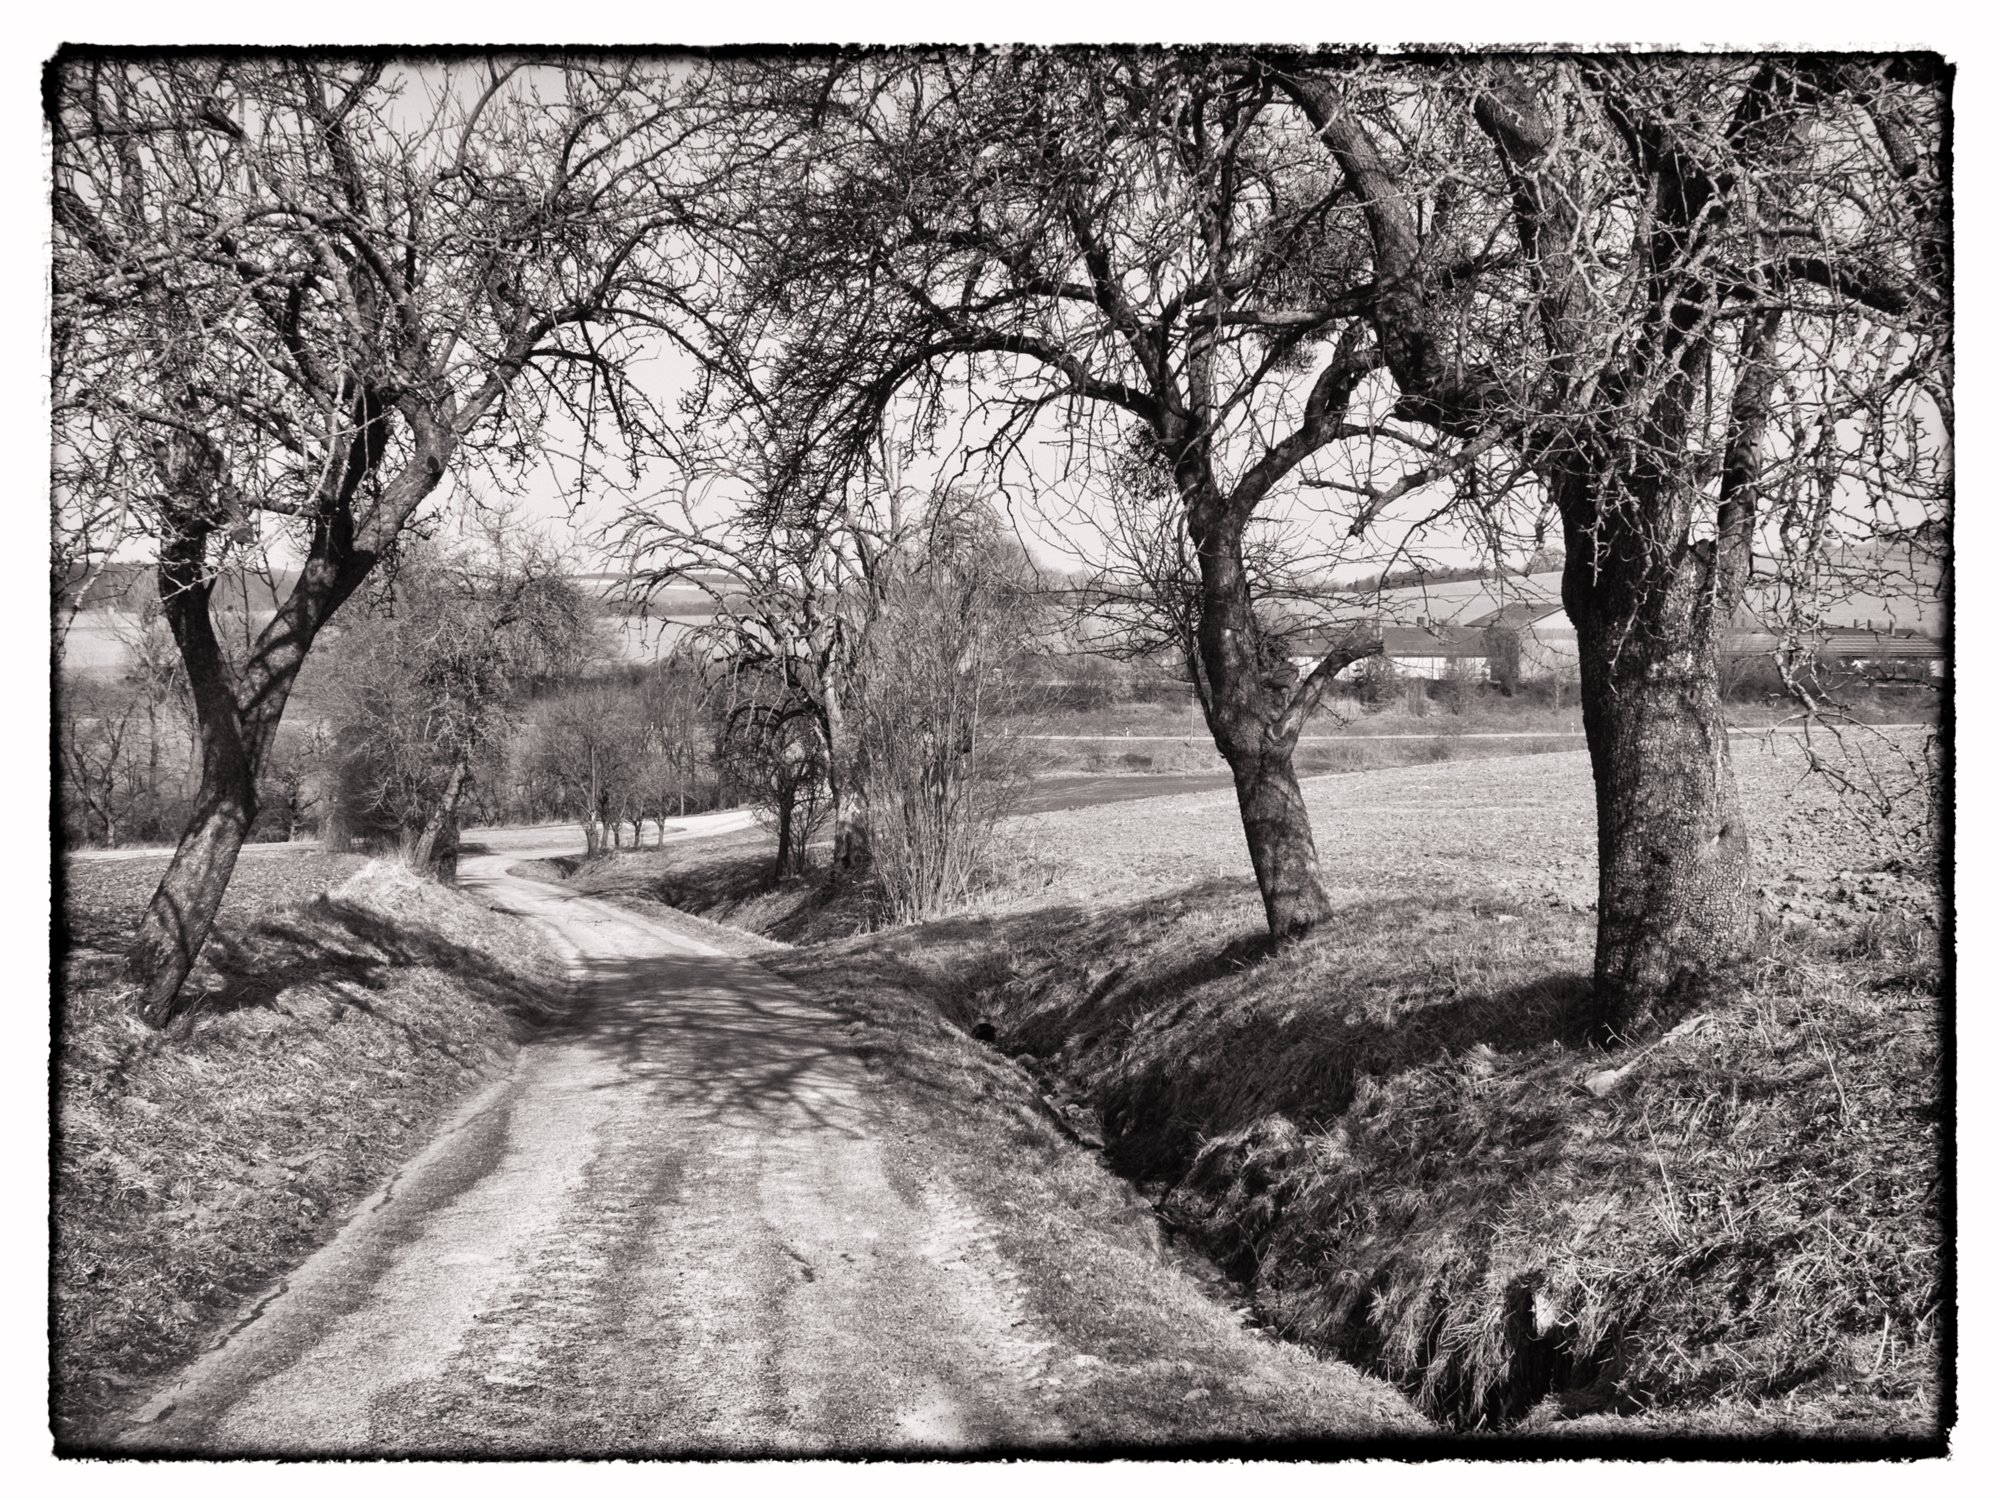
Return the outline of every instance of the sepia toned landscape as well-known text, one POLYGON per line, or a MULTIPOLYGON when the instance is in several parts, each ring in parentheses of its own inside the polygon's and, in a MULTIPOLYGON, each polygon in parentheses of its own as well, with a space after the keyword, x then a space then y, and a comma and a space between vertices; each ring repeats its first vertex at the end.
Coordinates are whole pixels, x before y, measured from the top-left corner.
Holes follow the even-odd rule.
POLYGON ((45 75, 52 164, 53 1103, 50 1434, 65 1458, 1932 1457, 1958 1421, 1953 1220, 1953 343, 1949 64, 1930 54, 1101 48, 729 53, 60 52, 45 75))

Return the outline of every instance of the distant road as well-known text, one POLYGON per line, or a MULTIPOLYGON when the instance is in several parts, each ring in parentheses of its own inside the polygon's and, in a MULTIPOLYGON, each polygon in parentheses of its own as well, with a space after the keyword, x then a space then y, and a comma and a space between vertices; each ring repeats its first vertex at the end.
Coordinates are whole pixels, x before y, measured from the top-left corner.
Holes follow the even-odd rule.
MULTIPOLYGON (((583 835, 579 824, 566 822, 532 826, 497 828, 469 828, 461 831, 461 841, 469 852, 499 852, 556 845, 566 848, 573 844, 580 850, 583 835)), ((667 821, 665 832, 666 843, 730 832, 751 826, 755 818, 749 809, 731 809, 720 812, 694 815, 667 821)), ((108 849, 75 850, 66 855, 70 860, 87 862, 169 858, 175 846, 163 845, 108 849)), ((243 855, 284 852, 304 854, 321 852, 323 846, 317 841, 246 843, 241 850, 243 855)), ((659 825, 657 820, 648 820, 649 832, 644 847, 653 847, 659 825)))

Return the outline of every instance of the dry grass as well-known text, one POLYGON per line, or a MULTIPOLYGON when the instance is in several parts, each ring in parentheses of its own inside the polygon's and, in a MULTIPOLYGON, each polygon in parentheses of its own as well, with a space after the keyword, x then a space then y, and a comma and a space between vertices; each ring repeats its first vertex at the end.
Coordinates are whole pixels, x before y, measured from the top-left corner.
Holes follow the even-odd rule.
MULTIPOLYGON (((1637 1437, 1790 1433, 1929 1441, 1940 1418, 1939 939, 1921 832, 1910 822, 1862 816, 1803 771, 1795 744, 1751 739, 1737 749, 1771 910, 1768 953, 1742 995, 1637 1056, 1606 1056, 1570 1041, 1569 1013, 1588 971, 1595 878, 1587 760, 1579 753, 1325 778, 1307 788, 1339 921, 1311 941, 1269 954, 1230 793, 1165 798, 1013 820, 982 909, 948 921, 834 941, 781 960, 800 981, 835 997, 920 997, 961 1032, 984 1027, 1054 1095, 1070 1098, 1100 1127, 1113 1160, 1240 1279, 1259 1315, 1289 1335, 1391 1377, 1432 1414, 1459 1427, 1637 1437), (1584 1082, 1628 1062, 1632 1070, 1600 1097, 1584 1082)), ((755 844, 747 840, 696 876, 656 875, 656 889, 712 892, 730 867, 747 879, 755 844)))
MULTIPOLYGON (((1501 732, 1581 735, 1582 723, 1578 706, 1554 702, 1547 693, 1526 689, 1511 698, 1486 688, 1466 692, 1455 708, 1442 698, 1414 705, 1405 683, 1382 703, 1370 706, 1344 696, 1328 699, 1304 729, 1305 736, 1405 734, 1427 735, 1501 732)), ((1028 733, 1063 735, 1174 735, 1206 740, 1207 730, 1191 702, 1176 704, 1132 702, 1091 709, 1060 709, 1006 720, 1001 727, 1028 733)), ((1939 694, 1933 685, 1884 685, 1856 687, 1841 696, 1846 710, 1857 722, 1873 724, 1930 723, 1937 718, 1939 694)), ((1731 723, 1760 726, 1792 720, 1798 705, 1776 696, 1768 700, 1731 702, 1726 710, 1731 723)))
MULTIPOLYGON (((1354 739, 1350 741, 1301 743, 1293 760, 1298 775, 1311 776, 1472 759, 1511 757, 1576 749, 1580 741, 1555 732, 1544 738, 1497 740, 1476 738, 1467 724, 1431 719, 1381 726, 1380 734, 1412 734, 1412 739, 1354 739)), ((1045 741, 1035 745, 1035 759, 1044 774, 1114 774, 1135 773, 1169 775, 1228 772, 1225 762, 1211 744, 1135 739, 1128 744, 1122 741, 1045 741)))
POLYGON ((471 1088, 495 1072, 562 995, 561 963, 527 928, 388 863, 369 864, 326 891, 355 862, 273 855, 242 862, 224 919, 192 981, 202 1003, 164 1036, 133 1019, 117 952, 159 870, 143 860, 72 867, 65 902, 76 935, 58 1002, 52 1415, 59 1437, 78 1439, 136 1387, 197 1353, 245 1297, 316 1248, 346 1206, 372 1192, 471 1088))

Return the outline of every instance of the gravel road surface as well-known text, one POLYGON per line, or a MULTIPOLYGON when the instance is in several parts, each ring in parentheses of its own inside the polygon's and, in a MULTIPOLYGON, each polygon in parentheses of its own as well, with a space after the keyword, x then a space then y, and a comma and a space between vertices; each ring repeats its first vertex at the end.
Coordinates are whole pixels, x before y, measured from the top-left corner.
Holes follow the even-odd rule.
POLYGON ((505 874, 521 858, 569 851, 574 834, 555 830, 465 860, 463 885, 495 906, 545 923, 572 955, 579 992, 573 1022, 525 1049, 512 1075, 486 1091, 313 1257, 112 1440, 123 1450, 194 1454, 481 1455, 815 1453, 1033 1446, 1060 1436, 1021 1386, 1051 1334, 1036 1326, 975 1213, 911 1171, 834 1016, 752 962, 720 956, 629 911, 505 874))

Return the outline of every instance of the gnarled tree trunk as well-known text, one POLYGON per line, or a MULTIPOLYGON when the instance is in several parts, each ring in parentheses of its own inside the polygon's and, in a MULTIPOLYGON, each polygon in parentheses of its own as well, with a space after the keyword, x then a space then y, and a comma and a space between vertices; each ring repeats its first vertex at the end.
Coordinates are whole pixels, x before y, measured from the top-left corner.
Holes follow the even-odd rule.
POLYGON ((148 1024, 162 1027, 175 1013, 177 996, 200 954, 219 911, 242 846, 256 814, 255 777, 244 755, 212 751, 204 744, 203 774, 194 814, 149 905, 128 956, 129 970, 142 987, 137 1011, 148 1024))
POLYGON ((455 873, 457 854, 457 811, 470 777, 470 765, 462 756, 455 764, 439 802, 427 819, 411 855, 411 862, 417 869, 447 879, 455 873))
POLYGON ((1319 862, 1310 822, 1292 763, 1291 745, 1281 745, 1261 753, 1249 753, 1230 759, 1243 825, 1271 936, 1282 941, 1304 935, 1332 916, 1332 907, 1319 881, 1319 862))
POLYGON ((257 780, 310 635, 265 654, 241 677, 231 667, 215 635, 209 609, 213 581, 202 574, 202 536, 194 532, 169 545, 160 565, 161 596, 186 666, 199 729, 202 771, 195 807, 166 872, 146 910, 128 954, 128 972, 141 989, 136 1008, 146 1023, 161 1027, 174 1015, 180 991, 211 932, 241 848, 257 815, 257 780))
MULTIPOLYGON (((1724 626, 1702 594, 1707 568, 1692 559, 1637 591, 1564 589, 1579 640, 1583 714, 1596 791, 1599 867, 1598 923, 1591 1022, 1601 1040, 1623 1040, 1648 1029, 1678 1003, 1727 976, 1744 952, 1756 909, 1750 894, 1750 847, 1737 795, 1719 684, 1718 659, 1724 626)), ((1587 571, 1572 562, 1570 576, 1587 571)))
POLYGON ((1331 917, 1333 909, 1319 882, 1319 863, 1311 824, 1292 763, 1298 733, 1317 693, 1301 701, 1298 672, 1283 641, 1267 638, 1255 616, 1249 582, 1242 560, 1240 522, 1226 518, 1194 522, 1201 572, 1201 618, 1197 628, 1198 690, 1214 741, 1232 772, 1248 849, 1273 940, 1300 938, 1331 917))

